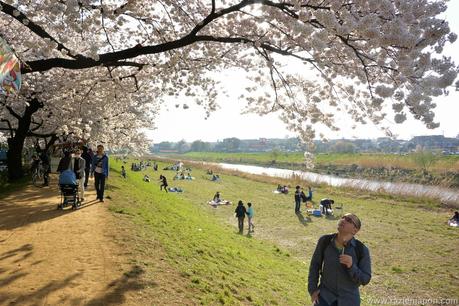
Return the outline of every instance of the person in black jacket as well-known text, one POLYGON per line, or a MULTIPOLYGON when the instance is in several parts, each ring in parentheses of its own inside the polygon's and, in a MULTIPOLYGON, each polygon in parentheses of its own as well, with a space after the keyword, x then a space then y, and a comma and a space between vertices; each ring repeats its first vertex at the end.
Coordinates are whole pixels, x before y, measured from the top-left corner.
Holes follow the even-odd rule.
POLYGON ((83 152, 81 155, 81 156, 85 161, 85 171, 84 188, 86 189, 88 185, 88 180, 90 175, 90 170, 92 163, 92 157, 88 151, 88 147, 87 146, 83 146, 82 148, 83 152))
POLYGON ((239 199, 238 205, 235 210, 236 216, 238 219, 239 234, 241 234, 243 233, 244 221, 246 213, 246 209, 244 206, 242 201, 240 200, 239 199))
POLYGON ((300 211, 300 207, 302 198, 301 194, 302 194, 301 188, 300 186, 296 186, 295 195, 294 193, 295 205, 295 213, 299 213, 300 211))

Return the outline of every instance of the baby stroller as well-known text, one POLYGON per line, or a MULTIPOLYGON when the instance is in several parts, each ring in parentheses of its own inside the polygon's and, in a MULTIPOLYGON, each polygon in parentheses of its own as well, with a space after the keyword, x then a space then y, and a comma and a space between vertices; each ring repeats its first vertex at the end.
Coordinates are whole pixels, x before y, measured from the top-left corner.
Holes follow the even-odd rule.
POLYGON ((57 209, 63 209, 71 204, 72 209, 77 209, 81 206, 81 202, 79 198, 78 191, 78 183, 76 179, 75 173, 71 170, 65 170, 60 174, 59 179, 59 183, 61 198, 60 204, 58 204, 57 209))

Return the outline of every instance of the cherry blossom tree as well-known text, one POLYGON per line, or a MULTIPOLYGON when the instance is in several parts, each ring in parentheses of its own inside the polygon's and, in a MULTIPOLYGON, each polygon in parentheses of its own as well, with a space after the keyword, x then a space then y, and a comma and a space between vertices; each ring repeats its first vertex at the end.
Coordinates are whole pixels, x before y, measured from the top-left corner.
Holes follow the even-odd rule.
POLYGON ((115 71, 110 75, 104 70, 97 68, 89 71, 56 70, 42 74, 35 74, 26 80, 19 96, 4 97, 0 102, 3 107, 0 125, 0 129, 8 134, 8 162, 9 178, 14 179, 22 176, 21 153, 25 143, 26 137, 41 138, 48 138, 47 147, 60 138, 69 138, 107 144, 112 148, 119 146, 128 147, 146 148, 148 144, 144 135, 138 131, 142 128, 154 128, 153 114, 156 108, 149 94, 151 91, 148 85, 136 81, 136 72, 125 75, 119 75, 114 79, 115 71), (73 82, 51 82, 55 79, 71 79, 73 82), (96 80, 87 77, 89 72, 92 76, 97 76, 96 80), (130 90, 131 86, 136 89, 130 90))
POLYGON ((334 130, 339 129, 334 118, 346 114, 356 122, 364 124, 371 122, 380 126, 388 115, 388 107, 395 123, 403 123, 409 113, 430 128, 435 128, 433 97, 447 94, 457 75, 457 68, 450 58, 441 55, 445 44, 454 42, 458 36, 450 31, 448 24, 441 16, 447 9, 446 0, 217 0, 201 1, 165 0, 155 1, 104 0, 25 0, 21 1, 0 1, 2 35, 11 44, 25 64, 22 69, 25 79, 35 74, 65 69, 74 71, 105 69, 109 72, 119 69, 141 69, 142 79, 149 79, 157 102, 168 96, 178 96, 182 94, 195 98, 208 114, 216 108, 220 88, 211 74, 228 69, 240 69, 246 72, 248 84, 240 98, 247 101, 247 110, 261 115, 277 111, 289 129, 297 132, 303 140, 315 138, 315 125, 323 124, 334 130))

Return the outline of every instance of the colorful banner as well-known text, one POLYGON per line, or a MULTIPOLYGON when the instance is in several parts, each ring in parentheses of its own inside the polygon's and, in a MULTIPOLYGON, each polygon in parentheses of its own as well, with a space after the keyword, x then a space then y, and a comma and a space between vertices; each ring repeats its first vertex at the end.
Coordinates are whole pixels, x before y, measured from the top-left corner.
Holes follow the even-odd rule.
POLYGON ((20 62, 14 53, 5 41, 0 37, 0 94, 7 95, 17 93, 19 92, 21 85, 21 77, 20 62))

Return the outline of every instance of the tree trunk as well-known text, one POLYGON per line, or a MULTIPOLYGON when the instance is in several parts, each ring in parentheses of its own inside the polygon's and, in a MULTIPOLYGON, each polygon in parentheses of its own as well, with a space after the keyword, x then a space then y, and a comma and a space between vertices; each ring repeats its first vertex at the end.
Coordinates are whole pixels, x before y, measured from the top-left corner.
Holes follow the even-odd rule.
POLYGON ((24 145, 25 140, 30 129, 32 119, 32 115, 45 105, 37 99, 33 98, 27 102, 29 102, 22 116, 17 116, 18 126, 14 134, 14 136, 7 139, 8 147, 7 157, 8 175, 10 181, 18 180, 24 176, 24 172, 22 166, 22 152, 24 145))
POLYGON ((16 137, 19 135, 17 134, 12 138, 7 138, 8 146, 7 156, 8 176, 10 181, 13 181, 23 177, 24 174, 22 166, 22 152, 24 144, 25 139, 25 135, 22 137, 16 137))

